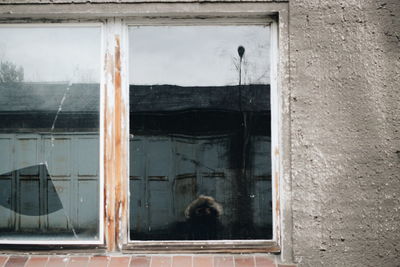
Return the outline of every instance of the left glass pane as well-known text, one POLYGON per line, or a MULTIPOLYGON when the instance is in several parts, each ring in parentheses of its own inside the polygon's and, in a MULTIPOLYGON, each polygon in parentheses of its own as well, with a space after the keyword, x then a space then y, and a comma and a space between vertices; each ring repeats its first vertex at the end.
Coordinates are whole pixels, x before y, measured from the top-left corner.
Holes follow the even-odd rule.
POLYGON ((41 240, 52 241, 77 240, 97 240, 99 236, 99 126, 101 35, 101 27, 60 26, 42 27, 0 26, 0 240, 41 240))

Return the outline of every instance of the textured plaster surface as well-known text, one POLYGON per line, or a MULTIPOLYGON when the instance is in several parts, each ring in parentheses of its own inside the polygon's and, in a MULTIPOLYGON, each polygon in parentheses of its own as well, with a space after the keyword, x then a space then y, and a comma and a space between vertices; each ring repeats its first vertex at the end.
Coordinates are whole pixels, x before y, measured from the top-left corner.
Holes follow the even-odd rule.
MULTIPOLYGON (((289 88, 284 88, 290 92, 290 116, 291 126, 289 134, 291 147, 281 153, 291 160, 293 234, 293 258, 301 266, 400 266, 400 4, 398 0, 327 0, 294 0, 289 2, 289 88)), ((36 0, 0 0, 0 4, 21 3, 77 3, 104 2, 109 3, 146 2, 137 0, 128 1, 94 0, 90 1, 36 0)), ((171 2, 204 2, 186 0, 171 2)), ((286 2, 265 0, 264 2, 286 2)), ((168 2, 167 0, 148 2, 168 2)))
POLYGON ((400 4, 398 0, 387 1, 365 0, 327 1, 301 0, 290 2, 290 66, 292 165, 293 242, 295 259, 302 266, 400 266, 400 35, 400 4))
MULTIPOLYGON (((72 3, 76 4, 87 3, 132 3, 167 2, 225 2, 218 0, 0 0, 0 4, 67 4, 72 3)), ((290 0, 229 0, 228 2, 287 2, 290 0)))

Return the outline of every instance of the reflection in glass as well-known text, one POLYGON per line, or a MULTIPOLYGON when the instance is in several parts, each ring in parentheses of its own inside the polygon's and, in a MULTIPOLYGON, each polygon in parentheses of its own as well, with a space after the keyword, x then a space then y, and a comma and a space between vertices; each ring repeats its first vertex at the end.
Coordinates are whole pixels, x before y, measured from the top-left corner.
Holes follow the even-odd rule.
POLYGON ((210 240, 233 239, 272 239, 271 170, 271 130, 269 70, 270 30, 268 26, 189 26, 157 27, 146 26, 142 27, 130 27, 130 167, 130 240, 210 240))
POLYGON ((91 240, 98 239, 99 223, 99 83, 100 67, 100 29, 96 27, 1 27, 0 31, 0 239, 17 240, 91 240))

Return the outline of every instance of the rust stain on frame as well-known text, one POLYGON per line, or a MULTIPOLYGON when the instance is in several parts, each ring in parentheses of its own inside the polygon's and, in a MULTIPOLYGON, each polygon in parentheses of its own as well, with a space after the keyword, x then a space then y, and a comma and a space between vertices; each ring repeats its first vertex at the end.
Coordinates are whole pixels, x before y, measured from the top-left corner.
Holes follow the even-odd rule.
POLYGON ((115 204, 115 214, 114 214, 116 223, 115 226, 115 242, 118 246, 118 250, 122 248, 121 242, 123 233, 123 223, 122 219, 125 213, 126 201, 124 190, 125 186, 124 180, 125 176, 125 159, 124 154, 126 143, 124 136, 124 129, 122 129, 122 122, 125 116, 125 111, 122 93, 121 78, 121 57, 120 36, 116 35, 115 38, 115 52, 114 56, 115 64, 115 71, 114 76, 115 80, 114 84, 115 90, 115 148, 116 152, 115 167, 115 204))
POLYGON ((277 158, 279 155, 279 149, 277 148, 275 148, 274 153, 274 154, 277 158))

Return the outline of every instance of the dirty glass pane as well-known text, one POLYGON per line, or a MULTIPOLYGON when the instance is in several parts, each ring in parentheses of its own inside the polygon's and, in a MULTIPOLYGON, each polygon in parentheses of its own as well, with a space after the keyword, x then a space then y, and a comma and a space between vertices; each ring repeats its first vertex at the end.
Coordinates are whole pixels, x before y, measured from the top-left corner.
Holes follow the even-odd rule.
POLYGON ((100 63, 100 27, 57 27, 0 27, 0 240, 98 240, 99 224, 99 87, 100 63))
POLYGON ((211 240, 234 239, 272 239, 271 162, 270 61, 270 27, 266 26, 145 26, 129 28, 130 90, 130 240, 211 240))

